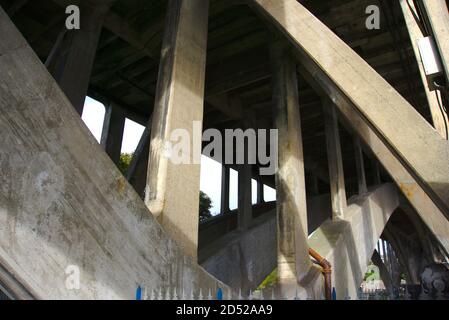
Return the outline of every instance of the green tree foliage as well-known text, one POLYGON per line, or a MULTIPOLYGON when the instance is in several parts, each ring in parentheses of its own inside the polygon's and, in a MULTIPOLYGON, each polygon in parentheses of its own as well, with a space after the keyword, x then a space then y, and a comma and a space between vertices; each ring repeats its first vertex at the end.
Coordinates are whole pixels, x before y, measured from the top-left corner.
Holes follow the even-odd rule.
POLYGON ((124 174, 125 174, 127 170, 130 165, 133 155, 133 153, 122 153, 120 156, 119 162, 118 165, 119 170, 124 174))
POLYGON ((378 268, 372 264, 370 264, 369 266, 368 264, 367 270, 365 273, 364 277, 364 281, 379 280, 380 280, 380 276, 378 268))
POLYGON ((209 196, 205 193, 201 191, 200 192, 199 211, 199 217, 200 223, 203 222, 212 217, 210 210, 212 206, 212 201, 209 196))
POLYGON ((275 268, 270 275, 267 276, 259 286, 256 290, 261 290, 275 286, 278 282, 278 272, 277 268, 275 268))

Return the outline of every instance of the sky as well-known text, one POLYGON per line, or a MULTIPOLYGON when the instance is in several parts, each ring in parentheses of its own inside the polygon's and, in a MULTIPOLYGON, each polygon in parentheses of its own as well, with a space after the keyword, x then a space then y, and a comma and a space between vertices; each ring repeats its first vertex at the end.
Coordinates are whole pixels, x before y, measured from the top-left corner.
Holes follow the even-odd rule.
MULTIPOLYGON (((212 205, 211 212, 214 216, 220 212, 221 194, 221 164, 218 162, 205 156, 201 156, 201 167, 200 190, 206 193, 212 199, 212 205)), ((82 118, 86 125, 92 133, 99 143, 105 114, 105 108, 103 104, 87 96, 85 103, 82 118)), ((144 130, 143 126, 126 118, 121 153, 133 153, 136 147, 144 130)), ((230 209, 237 209, 237 187, 238 175, 237 171, 231 169, 230 174, 230 209)), ((267 186, 264 186, 264 195, 265 201, 275 201, 275 190, 267 186)), ((252 202, 255 203, 257 199, 257 183, 253 178, 252 183, 252 202)))

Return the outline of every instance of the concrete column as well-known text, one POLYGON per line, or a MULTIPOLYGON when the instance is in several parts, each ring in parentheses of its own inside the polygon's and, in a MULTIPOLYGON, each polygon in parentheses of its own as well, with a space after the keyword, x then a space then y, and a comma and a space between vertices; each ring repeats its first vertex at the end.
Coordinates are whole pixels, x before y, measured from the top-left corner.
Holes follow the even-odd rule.
POLYGON ((249 164, 244 164, 240 166, 238 173, 238 228, 241 230, 246 230, 250 227, 252 219, 252 187, 251 183, 252 173, 252 166, 249 164))
POLYGON ((230 174, 230 168, 223 164, 222 167, 222 174, 221 195, 221 213, 228 213, 230 210, 229 206, 229 202, 230 174))
POLYGON ((144 147, 144 152, 141 156, 137 161, 134 172, 128 179, 130 183, 143 200, 144 198, 144 193, 146 185, 146 181, 148 165, 149 153, 149 143, 144 147))
POLYGON ((105 15, 109 8, 110 1, 100 1, 93 3, 86 0, 80 8, 80 30, 64 30, 52 51, 50 56, 46 63, 49 71, 52 75, 79 114, 82 114, 85 98, 87 93, 92 69, 105 15))
POLYGON ((433 35, 441 56, 446 75, 446 80, 449 85, 449 36, 448 38, 449 30, 449 15, 448 8, 446 0, 422 0, 423 6, 429 20, 429 24, 432 30, 433 35))
POLYGON ((344 211, 347 206, 342 156, 337 114, 336 108, 332 102, 326 97, 323 101, 323 108, 325 124, 325 129, 327 150, 331 195, 333 215, 333 218, 344 218, 344 211))
POLYGON ((120 108, 112 104, 106 107, 106 112, 104 120, 101 138, 100 142, 106 152, 110 157, 113 162, 117 165, 120 158, 123 136, 125 121, 125 117, 123 112, 120 108))
MULTIPOLYGON (((425 91, 431 114, 434 127, 443 138, 446 138, 446 129, 445 122, 448 123, 447 115, 441 112, 436 94, 436 92, 431 90, 426 77, 418 46, 418 40, 424 37, 424 35, 414 18, 412 11, 417 12, 413 1, 409 0, 400 0, 400 3, 407 28, 417 63, 420 73, 422 83, 425 91)), ((438 4, 439 0, 432 1, 438 4)), ((445 35, 447 41, 447 32, 445 35)), ((446 14, 447 16, 447 9, 446 14)))
POLYGON ((295 63, 283 44, 275 43, 271 49, 272 71, 273 113, 275 117, 275 126, 278 130, 278 170, 275 175, 277 195, 277 223, 278 257, 278 274, 281 284, 296 283, 297 280, 302 280, 310 269, 311 261, 308 252, 309 247, 307 241, 308 232, 307 227, 307 212, 303 149, 298 94, 298 86, 295 63))
POLYGON ((208 21, 208 7, 209 1, 199 0, 170 0, 167 5, 168 10, 165 26, 155 101, 151 133, 150 153, 145 201, 150 211, 154 214, 165 229, 186 253, 195 258, 197 254, 199 207, 200 168, 201 148, 201 127, 203 116, 205 68, 206 58, 208 21), (189 135, 188 150, 181 148, 179 155, 189 160, 177 165, 167 157, 166 146, 170 144, 176 145, 175 141, 170 141, 171 133, 177 129, 189 135), (199 127, 193 130, 194 120, 199 127))
POLYGON ((140 139, 135 151, 131 162, 127 172, 126 173, 126 177, 127 179, 141 197, 144 198, 144 191, 146 186, 146 182, 148 165, 149 154, 150 134, 152 120, 151 116, 140 139))
POLYGON ((257 184, 257 203, 260 204, 265 202, 264 199, 264 184, 260 181, 258 179, 257 184))
POLYGON ((358 191, 359 195, 363 195, 363 194, 367 193, 367 186, 365 172, 364 160, 363 153, 360 140, 357 136, 354 139, 354 146, 355 158, 357 175, 358 185, 358 191))

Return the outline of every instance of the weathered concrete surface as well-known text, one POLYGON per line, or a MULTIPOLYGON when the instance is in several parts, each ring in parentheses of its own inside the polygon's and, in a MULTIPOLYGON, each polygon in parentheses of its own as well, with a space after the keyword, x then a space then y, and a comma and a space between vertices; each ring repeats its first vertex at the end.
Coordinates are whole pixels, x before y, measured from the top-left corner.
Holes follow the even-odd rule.
POLYGON ((124 132, 125 120, 125 114, 121 109, 111 103, 110 105, 106 107, 106 111, 103 125, 101 138, 100 143, 103 147, 113 162, 117 165, 120 159, 123 136, 124 132))
POLYGON ((419 178, 414 173, 410 171, 385 142, 385 140, 374 130, 365 117, 354 111, 353 102, 340 91, 334 88, 332 82, 325 72, 314 66, 312 63, 302 59, 303 65, 299 70, 314 89, 322 94, 329 95, 342 114, 341 120, 346 122, 346 127, 355 131, 364 142, 371 150, 377 159, 388 172, 409 202, 413 206, 430 230, 434 233, 438 240, 447 252, 449 249, 449 220, 435 203, 433 198, 426 187, 421 183, 419 178))
POLYGON ((151 126, 152 122, 152 116, 148 121, 133 155, 131 162, 126 173, 126 177, 129 182, 134 188, 139 195, 144 199, 144 193, 146 185, 148 164, 149 155, 150 135, 151 126))
MULTIPOLYGON (((351 103, 351 114, 356 113, 363 117, 394 155, 426 191, 438 208, 449 218, 449 142, 442 138, 397 91, 336 35, 315 17, 296 0, 273 1, 269 0, 252 0, 251 2, 261 15, 276 26, 286 37, 295 48, 295 52, 298 56, 302 64, 310 64, 306 67, 309 71, 319 69, 331 82, 324 84, 322 78, 317 78, 322 86, 327 85, 328 94, 335 101, 338 95, 346 97, 351 103)), ((315 72, 311 75, 316 77, 315 72)), ((364 141, 369 145, 369 141, 364 141)))
POLYGON ((197 0, 170 0, 167 5, 168 11, 164 33, 152 125, 151 134, 147 184, 145 195, 145 203, 171 236, 175 239, 185 252, 193 257, 197 256, 198 230, 198 211, 200 180, 201 128, 203 117, 204 93, 208 24, 208 11, 209 1, 197 0), (190 139, 188 144, 189 150, 183 149, 179 153, 188 159, 187 163, 174 164, 167 156, 165 145, 174 141, 170 141, 172 132, 178 129, 186 130, 190 139), (194 120, 200 124, 198 137, 192 129, 194 120))
POLYGON ((244 231, 235 231, 228 234, 210 245, 199 251, 199 260, 203 268, 235 290, 242 289, 242 292, 247 292, 251 289, 253 290, 276 268, 277 262, 276 227, 276 220, 275 209, 255 219, 251 227, 244 231))
POLYGON ((222 164, 221 186, 221 199, 220 212, 222 213, 226 213, 230 211, 229 204, 230 173, 230 168, 222 164))
POLYGON ((0 265, 11 272, 14 276, 37 299, 133 299, 138 284, 149 288, 172 287, 191 289, 213 289, 222 285, 184 254, 156 221, 145 205, 86 128, 66 97, 2 9, 0 10, 0 111, 0 265), (68 265, 77 265, 81 272, 81 290, 67 290, 65 285, 66 277, 65 270, 68 265))
MULTIPOLYGON (((241 289, 248 290, 257 288, 267 275, 271 273, 277 265, 276 226, 276 210, 271 210, 254 219, 251 224, 250 228, 244 232, 240 231, 235 231, 228 234, 213 242, 207 238, 202 242, 209 244, 202 247, 199 252, 199 260, 202 266, 211 274, 225 283, 235 290, 241 289)), ((308 199, 307 206, 309 230, 313 231, 317 228, 326 220, 330 218, 331 205, 329 193, 308 199)), ((210 239, 211 235, 208 230, 200 229, 200 239, 203 231, 210 239)), ((222 227, 226 227, 224 221, 222 227)), ((212 227, 214 231, 216 231, 216 227, 212 227)), ((318 294, 317 298, 322 298, 318 294)))
POLYGON ((271 50, 272 80, 272 93, 274 125, 278 132, 278 169, 275 174, 276 187, 277 213, 278 273, 282 288, 283 283, 295 283, 306 276, 311 266, 307 243, 307 211, 303 149, 298 91, 298 83, 296 71, 296 63, 293 58, 285 43, 277 42, 272 45, 271 50))
POLYGON ((345 178, 344 174, 342 153, 340 140, 338 120, 336 106, 327 98, 323 98, 323 108, 325 127, 326 142, 329 173, 329 178, 331 194, 332 208, 332 214, 333 218, 344 218, 344 214, 347 204, 345 185, 345 178))
POLYGON ((371 191, 364 196, 357 198, 349 204, 345 212, 345 219, 333 221, 329 220, 323 223, 309 238, 309 245, 329 261, 332 266, 332 282, 337 292, 337 298, 342 299, 347 295, 356 298, 358 289, 362 281, 363 277, 379 238, 392 213, 397 209, 400 203, 397 188, 392 184, 384 184, 371 191))
POLYGON ((252 216, 252 168, 251 164, 243 164, 239 165, 238 178, 238 227, 240 230, 244 230, 248 229, 251 224, 252 216))

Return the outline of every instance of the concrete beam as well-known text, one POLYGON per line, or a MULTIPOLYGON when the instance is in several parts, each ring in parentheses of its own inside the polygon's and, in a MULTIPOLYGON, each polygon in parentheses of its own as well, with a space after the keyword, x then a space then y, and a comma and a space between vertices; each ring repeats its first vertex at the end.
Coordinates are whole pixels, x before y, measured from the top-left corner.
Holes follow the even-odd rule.
POLYGON ((198 225, 199 216, 198 212, 200 177, 200 164, 173 164, 164 153, 165 144, 170 142, 170 137, 173 130, 178 129, 186 129, 190 136, 189 150, 183 150, 190 162, 199 161, 201 154, 201 137, 194 136, 192 131, 193 121, 198 121, 201 125, 203 118, 204 92, 208 22, 208 1, 196 0, 171 0, 168 4, 168 12, 165 27, 164 34, 151 133, 150 152, 145 202, 149 208, 168 232, 190 256, 197 257, 198 225))
POLYGON ((404 168, 411 174, 430 197, 437 207, 449 218, 449 142, 443 139, 414 108, 360 57, 330 30, 299 3, 295 0, 276 1, 264 0, 251 0, 250 4, 267 20, 278 28, 295 48, 295 53, 302 64, 306 65, 314 78, 319 72, 323 72, 328 81, 325 85, 321 78, 317 79, 321 86, 326 86, 327 93, 333 101, 339 96, 349 100, 351 108, 350 113, 359 115, 365 119, 375 133, 394 155, 404 168))
POLYGON ((249 164, 244 164, 239 166, 238 177, 238 228, 243 231, 247 230, 250 226, 252 221, 252 185, 251 181, 252 177, 252 166, 249 164))
MULTIPOLYGON (((137 49, 141 50, 147 55, 155 59, 153 52, 147 49, 141 36, 127 21, 115 13, 111 11, 104 16, 104 27, 111 32, 130 44, 137 49)), ((79 5, 85 2, 79 0, 54 0, 52 1, 64 8, 70 5, 79 5)), ((96 0, 97 3, 112 2, 117 0, 96 0)))
POLYGON ((151 130, 152 118, 151 116, 149 122, 145 128, 139 141, 135 151, 131 162, 126 175, 126 176, 129 182, 132 177, 133 177, 141 160, 145 155, 145 149, 148 149, 150 140, 151 130))
POLYGON ((307 212, 302 139, 298 93, 298 86, 295 63, 283 43, 275 43, 271 49, 273 100, 273 113, 275 117, 275 127, 278 131, 278 148, 279 158, 278 169, 275 175, 276 182, 278 237, 278 272, 281 284, 281 291, 284 282, 287 287, 292 283, 296 285, 296 281, 302 281, 311 268, 311 262, 308 252, 307 238, 308 234, 307 225, 307 212))
POLYGON ((329 172, 329 178, 331 194, 333 218, 343 218, 347 203, 344 172, 343 167, 343 162, 340 139, 337 113, 335 105, 329 99, 325 98, 323 100, 323 107, 325 127, 326 141, 329 172))
POLYGON ((144 200, 147 177, 148 164, 149 154, 149 143, 147 143, 144 148, 141 157, 137 159, 135 169, 133 173, 128 180, 130 184, 131 184, 143 200, 144 200))
POLYGON ((104 120, 103 125, 102 133, 100 143, 113 162, 117 165, 120 159, 123 136, 125 123, 125 116, 122 110, 116 106, 112 104, 106 107, 106 112, 104 120))
POLYGON ((438 133, 445 139, 447 139, 446 122, 449 127, 448 116, 440 109, 437 95, 436 97, 437 92, 430 90, 418 46, 418 40, 424 37, 424 35, 414 18, 412 11, 416 12, 416 8, 413 1, 407 0, 400 0, 401 7, 413 49, 424 89, 432 118, 433 124, 438 133))
POLYGON ((448 6, 446 0, 423 0, 422 2, 424 10, 426 11, 430 26, 432 30, 430 31, 432 32, 442 60, 445 71, 446 79, 448 85, 449 83, 449 36, 448 38, 449 30, 449 13, 448 6))
POLYGON ((80 8, 80 30, 63 30, 63 33, 52 50, 52 58, 48 63, 48 69, 61 88, 67 96, 79 114, 81 115, 83 110, 85 98, 87 93, 92 69, 95 57, 96 51, 104 20, 106 14, 109 9, 109 2, 93 3, 86 1, 80 8))
POLYGON ((126 173, 126 178, 135 189, 138 194, 144 199, 144 192, 146 185, 147 170, 148 168, 149 153, 150 137, 152 121, 152 117, 150 117, 140 139, 133 156, 129 167, 126 173))
POLYGON ((264 184, 259 180, 257 180, 257 203, 260 204, 264 202, 264 184))

